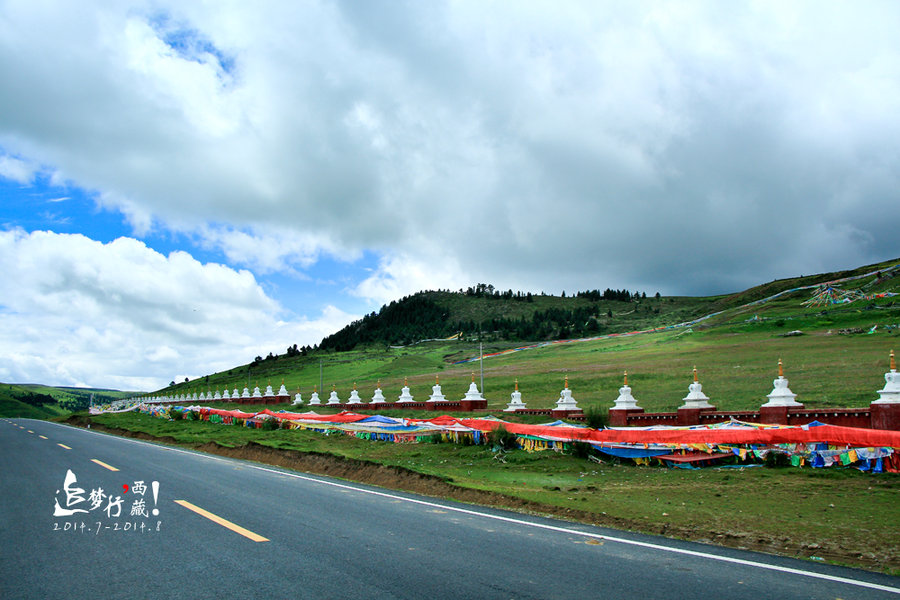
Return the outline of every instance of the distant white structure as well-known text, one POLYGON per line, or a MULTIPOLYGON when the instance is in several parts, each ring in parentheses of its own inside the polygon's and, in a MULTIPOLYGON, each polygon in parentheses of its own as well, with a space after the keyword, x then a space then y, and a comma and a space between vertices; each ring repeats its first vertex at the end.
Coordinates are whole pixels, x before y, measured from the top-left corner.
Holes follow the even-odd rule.
POLYGON ((623 386, 619 390, 619 396, 616 400, 614 406, 611 410, 636 409, 640 409, 635 398, 632 395, 632 388, 628 386, 627 371, 624 371, 624 379, 623 386))
POLYGON ((261 398, 262 396, 260 389, 258 385, 254 387, 253 396, 251 397, 256 398, 261 398))
POLYGON ((385 403, 386 399, 383 394, 382 390, 380 386, 380 380, 379 380, 371 400, 371 404, 378 404, 385 403))
POLYGON ((401 394, 398 398, 398 403, 406 403, 414 401, 414 397, 410 394, 410 390, 408 386, 408 382, 406 378, 404 380, 404 385, 401 390, 401 394))
POLYGON ((699 383, 696 366, 693 370, 693 382, 689 387, 689 393, 684 399, 684 404, 678 408, 699 409, 713 409, 715 407, 709 403, 709 399, 702 391, 702 385, 699 383))
POLYGON ((314 385, 314 390, 311 395, 308 405, 320 405, 321 401, 314 385))
POLYGON ((436 382, 432 389, 432 393, 429 398, 426 402, 445 402, 446 400, 445 396, 442 394, 441 387, 439 383, 439 379, 436 375, 436 382))
POLYGON ((230 399, 230 392, 228 388, 227 387, 224 390, 223 394, 222 392, 222 398, 228 400, 226 399, 230 399))
POLYGON ((464 400, 484 400, 483 394, 479 391, 475 381, 474 373, 472 373, 472 379, 468 390, 463 399, 464 400))
POLYGON ((302 405, 303 402, 301 394, 298 388, 298 392, 295 395, 292 404, 293 405, 295 406, 302 405))
POLYGON ((214 396, 214 400, 221 400, 222 398, 222 397, 218 389, 217 389, 214 396))
POLYGON ((577 411, 578 407, 576 402, 572 395, 571 391, 568 387, 568 379, 566 375, 564 388, 560 393, 560 397, 557 401, 555 410, 577 411))
POLYGON ((802 407, 803 405, 795 400, 797 394, 792 393, 788 386, 788 380, 783 377, 783 364, 781 359, 779 359, 778 366, 778 378, 773 381, 774 390, 766 397, 770 400, 761 407, 802 407))
POLYGON ((518 388, 518 382, 516 378, 515 385, 515 390, 511 394, 511 399, 506 409, 504 409, 504 412, 514 412, 518 410, 526 408, 526 404, 522 402, 522 395, 518 388))
POLYGON ((892 350, 890 354, 890 371, 886 373, 884 377, 886 382, 884 388, 878 391, 879 400, 873 401, 872 404, 900 404, 900 373, 897 372, 894 351, 892 350))
POLYGON ((341 404, 341 402, 336 391, 335 387, 333 385, 333 389, 330 393, 329 399, 327 403, 329 405, 336 405, 341 404))
POLYGON ((290 398, 290 394, 284 384, 283 380, 277 394, 277 398, 283 402, 287 402, 290 398))
POLYGON ((266 388, 265 397, 273 397, 274 395, 274 391, 270 383, 269 383, 266 388))
MULTIPOLYGON (((232 397, 232 398, 236 399, 240 397, 240 395, 237 387, 233 390, 232 397)), ((245 388, 245 392, 247 391, 245 388)))
POLYGON ((363 402, 359 395, 357 389, 355 381, 353 387, 353 388, 348 399, 348 404, 358 404, 363 402))

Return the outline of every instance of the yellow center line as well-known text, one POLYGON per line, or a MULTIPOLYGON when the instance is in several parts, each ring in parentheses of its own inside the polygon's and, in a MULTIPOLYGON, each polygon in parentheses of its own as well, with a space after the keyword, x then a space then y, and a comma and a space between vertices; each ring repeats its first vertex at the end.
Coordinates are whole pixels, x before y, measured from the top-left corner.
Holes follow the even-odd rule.
POLYGON ((61 443, 57 443, 57 445, 65 449, 69 450, 73 449, 72 448, 65 445, 61 443))
POLYGON ((265 542, 269 541, 268 539, 237 525, 225 519, 207 511, 185 500, 175 500, 176 503, 202 516, 255 542, 265 542))
POLYGON ((40 438, 43 439, 47 440, 48 439, 47 437, 43 435, 39 435, 40 438))
POLYGON ((97 459, 91 459, 91 461, 111 471, 118 471, 120 470, 107 464, 97 459))
POLYGON ((34 432, 35 431, 29 430, 27 430, 28 433, 33 434, 34 432))

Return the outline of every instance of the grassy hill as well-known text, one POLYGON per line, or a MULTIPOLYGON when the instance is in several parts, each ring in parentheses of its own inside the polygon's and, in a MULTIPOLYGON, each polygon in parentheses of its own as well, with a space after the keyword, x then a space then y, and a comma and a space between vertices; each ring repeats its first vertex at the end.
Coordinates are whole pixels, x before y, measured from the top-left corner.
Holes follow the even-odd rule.
POLYGON ((46 386, 37 384, 0 384, 0 417, 18 417, 46 419, 86 408, 89 404, 91 393, 97 403, 108 402, 118 399, 133 396, 135 392, 129 392, 113 390, 46 386))
POLYGON ((64 413, 53 398, 18 385, 0 384, 0 416, 7 417, 19 417, 45 419, 64 413))
MULTIPOLYGON (((416 294, 437 306, 447 324, 486 323, 532 319, 551 310, 571 314, 580 309, 589 310, 602 329, 586 333, 593 340, 547 345, 488 358, 484 361, 485 393, 491 408, 503 409, 517 381, 529 407, 552 407, 567 376, 579 406, 610 407, 617 396, 625 369, 640 405, 649 411, 674 411, 686 394, 696 364, 706 393, 721 410, 756 409, 771 390, 778 359, 782 357, 791 388, 808 407, 867 406, 882 386, 890 350, 900 350, 900 300, 889 294, 900 294, 900 269, 892 269, 897 260, 848 271, 774 281, 733 295, 700 298, 647 296, 627 301, 578 297, 534 296, 531 301, 494 295, 482 297, 445 291, 416 294), (815 285, 869 273, 874 274, 836 284, 831 295, 856 292, 861 298, 842 304, 809 304, 810 300, 827 298, 824 288, 815 285), (636 335, 621 334, 687 322, 709 315, 714 315, 695 324, 636 335)), ((395 347, 383 341, 357 345, 352 350, 340 351, 321 349, 261 360, 166 389, 162 392, 189 393, 211 390, 285 384, 292 394, 299 390, 306 399, 315 386, 330 391, 333 385, 345 402, 354 383, 364 399, 369 399, 379 379, 386 398, 395 399, 406 378, 416 399, 426 400, 437 375, 449 400, 463 397, 474 371, 478 379, 479 363, 453 364, 479 355, 479 343, 483 341, 485 354, 504 352, 542 339, 504 338, 503 329, 485 329, 465 332, 461 340, 421 342, 395 347)), ((390 307, 368 317, 371 332, 385 329, 378 320, 390 307)), ((553 327, 574 327, 575 323, 556 322, 553 327)))

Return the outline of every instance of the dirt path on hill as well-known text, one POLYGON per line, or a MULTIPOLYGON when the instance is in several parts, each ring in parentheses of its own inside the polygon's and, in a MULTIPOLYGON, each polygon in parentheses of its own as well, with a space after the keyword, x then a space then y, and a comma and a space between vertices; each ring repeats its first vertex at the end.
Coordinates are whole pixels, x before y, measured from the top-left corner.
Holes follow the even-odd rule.
POLYGON ((785 556, 805 558, 815 557, 837 563, 882 572, 900 572, 900 553, 892 549, 877 555, 868 548, 849 548, 834 540, 795 540, 788 536, 775 537, 757 531, 711 530, 700 526, 690 527, 654 524, 635 519, 625 519, 597 513, 548 505, 498 493, 462 487, 441 478, 396 466, 390 466, 328 454, 277 449, 251 442, 243 446, 229 447, 210 442, 202 444, 183 444, 170 437, 157 437, 141 432, 105 427, 80 416, 67 419, 68 424, 83 427, 90 424, 92 429, 116 435, 188 448, 220 456, 252 461, 307 473, 333 477, 394 490, 399 490, 478 505, 507 509, 523 513, 553 517, 583 523, 741 549, 745 549, 785 556))

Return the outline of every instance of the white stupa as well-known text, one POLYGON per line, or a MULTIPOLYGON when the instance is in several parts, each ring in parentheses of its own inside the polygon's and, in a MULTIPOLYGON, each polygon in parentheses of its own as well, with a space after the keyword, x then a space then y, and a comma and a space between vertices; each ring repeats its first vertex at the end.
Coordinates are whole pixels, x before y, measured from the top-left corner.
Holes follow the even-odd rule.
POLYGON ((560 397, 557 401, 555 410, 575 411, 579 409, 575 400, 572 396, 572 392, 568 387, 568 378, 566 375, 565 382, 565 386, 563 390, 561 390, 560 397))
POLYGON ((518 410, 526 408, 525 402, 524 404, 521 399, 522 395, 519 391, 517 378, 515 384, 515 391, 511 393, 511 399, 506 409, 504 409, 504 412, 514 412, 518 410))
POLYGON ((401 394, 398 398, 398 403, 406 403, 414 401, 414 397, 410 393, 410 389, 409 389, 407 380, 405 377, 404 381, 404 385, 401 390, 401 394))
POLYGON ((235 399, 240 397, 240 395, 237 387, 233 390, 232 394, 232 398, 234 398, 235 399))
POLYGON ((226 387, 224 390, 223 394, 222 392, 222 398, 225 399, 230 399, 231 397, 229 389, 226 387))
POLYGON ((334 384, 333 388, 330 394, 327 404, 330 405, 337 405, 341 403, 337 393, 334 384))
POLYGON ((627 372, 625 370, 623 386, 619 390, 619 396, 615 401, 614 407, 610 410, 617 410, 640 409, 635 398, 632 395, 632 388, 628 386, 627 372))
POLYGON ((468 390, 463 400, 484 400, 483 394, 479 391, 477 386, 475 382, 474 373, 472 373, 472 377, 470 385, 468 390))
POLYGON ((308 405, 320 405, 321 403, 320 399, 316 390, 315 386, 314 385, 314 390, 311 395, 309 400, 308 405))
POLYGON ((193 394, 192 400, 195 402, 198 400, 198 395, 195 391, 193 394))
POLYGON ((778 366, 778 378, 773 381, 774 390, 766 397, 770 400, 761 406, 766 407, 803 407, 801 403, 795 401, 797 394, 792 393, 788 386, 788 380, 783 377, 783 364, 781 359, 779 359, 778 366))
POLYGON ((254 388, 254 389, 252 397, 255 398, 261 398, 262 396, 260 389, 257 384, 254 388))
POLYGON ((218 389, 217 390, 214 396, 214 400, 221 400, 222 398, 222 397, 218 389))
POLYGON ((293 400, 292 405, 297 406, 302 404, 303 402, 301 394, 298 388, 298 392, 295 395, 293 400))
POLYGON ((278 391, 277 396, 282 402, 286 402, 290 399, 290 395, 287 389, 284 384, 283 380, 282 383, 278 391))
POLYGON ((268 398, 269 397, 273 397, 274 395, 274 391, 270 383, 269 383, 266 388, 265 394, 264 396, 268 398))
POLYGON ((426 402, 445 402, 446 400, 445 396, 442 394, 441 387, 439 383, 439 379, 436 375, 436 382, 432 389, 432 393, 429 398, 426 402))
POLYGON ((878 391, 880 396, 878 400, 872 402, 872 404, 896 404, 900 403, 900 372, 897 371, 895 358, 893 349, 890 354, 890 371, 886 373, 884 377, 886 382, 884 388, 878 391))
POLYGON ((696 366, 693 370, 693 382, 689 387, 689 393, 684 399, 684 404, 678 408, 701 409, 710 409, 715 407, 709 403, 709 399, 702 391, 702 385, 699 383, 696 366))
POLYGON ((371 404, 379 404, 387 402, 380 386, 380 379, 375 390, 374 389, 374 394, 371 400, 371 404))
POLYGON ((206 398, 206 397, 205 393, 201 391, 199 396, 199 400, 205 400, 206 398))
POLYGON ((357 389, 355 381, 353 387, 353 388, 348 399, 348 404, 358 404, 362 403, 362 399, 360 398, 357 389))

